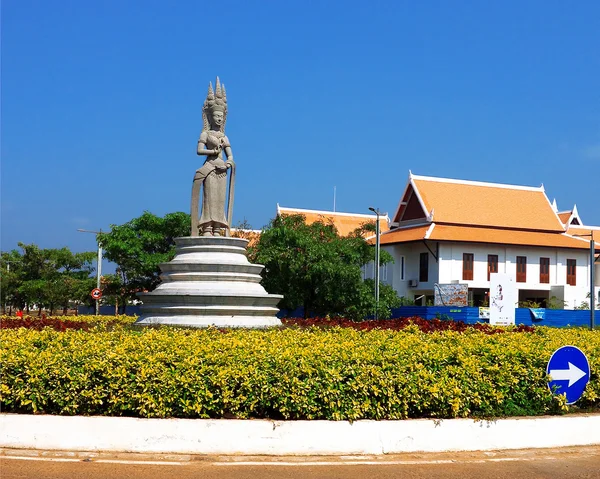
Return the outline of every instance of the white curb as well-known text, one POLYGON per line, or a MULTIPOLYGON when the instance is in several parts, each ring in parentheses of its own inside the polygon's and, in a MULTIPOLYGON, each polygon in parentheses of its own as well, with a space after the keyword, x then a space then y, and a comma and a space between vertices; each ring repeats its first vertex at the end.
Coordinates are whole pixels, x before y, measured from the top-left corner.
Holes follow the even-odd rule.
POLYGON ((336 455, 392 454, 414 452, 470 451, 600 445, 600 414, 513 419, 502 419, 495 421, 474 421, 470 419, 434 420, 374 421, 364 420, 351 423, 344 421, 199 420, 189 419, 143 419, 131 418, 0 414, 0 447, 49 450, 203 454, 212 455, 336 455))

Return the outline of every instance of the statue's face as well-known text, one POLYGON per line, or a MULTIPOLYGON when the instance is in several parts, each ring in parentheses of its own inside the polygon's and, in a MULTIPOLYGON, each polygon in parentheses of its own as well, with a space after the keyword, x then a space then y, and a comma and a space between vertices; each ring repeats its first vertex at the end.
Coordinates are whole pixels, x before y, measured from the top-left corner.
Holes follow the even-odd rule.
POLYGON ((223 112, 219 111, 215 111, 212 115, 213 122, 215 125, 220 127, 223 124, 224 116, 223 112))

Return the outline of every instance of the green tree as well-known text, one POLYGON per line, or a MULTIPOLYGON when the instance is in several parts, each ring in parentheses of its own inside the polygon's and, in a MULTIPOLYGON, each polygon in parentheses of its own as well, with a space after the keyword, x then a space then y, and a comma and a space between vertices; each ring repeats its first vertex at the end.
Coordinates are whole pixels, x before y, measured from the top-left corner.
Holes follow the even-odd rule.
POLYGON ((8 309, 10 315, 12 312, 12 308, 24 308, 25 302, 19 290, 23 282, 22 265, 23 258, 21 253, 17 250, 12 250, 8 252, 3 252, 0 256, 0 300, 5 310, 8 309))
POLYGON ((123 311, 125 311, 128 298, 127 291, 124 286, 122 276, 118 267, 115 274, 104 275, 102 279, 103 301, 104 303, 115 306, 115 316, 119 311, 119 307, 123 311))
POLYGON ((173 258, 175 251, 174 237, 189 236, 191 226, 189 214, 179 212, 167 214, 162 218, 146 211, 139 217, 133 219, 122 225, 111 225, 111 232, 98 234, 98 239, 104 249, 106 258, 118 265, 118 271, 123 296, 128 299, 134 299, 137 292, 152 290, 159 284, 159 265, 169 261, 173 258))
MULTIPOLYGON (((320 221, 307 225, 303 215, 277 216, 262 233, 256 245, 249 250, 250 261, 266 265, 263 274, 263 284, 268 292, 285 295, 279 307, 286 309, 295 309, 303 306, 305 318, 312 314, 321 315, 345 315, 354 319, 361 319, 374 312, 373 282, 363 282, 361 267, 374 259, 374 248, 367 243, 362 236, 370 226, 365 225, 347 237, 341 237, 333 224, 320 221)), ((384 314, 399 301, 394 291, 384 287, 380 296, 380 309, 384 314)), ((389 262, 393 259, 387 252, 381 251, 381 265, 389 262)))
MULTIPOLYGON (((583 310, 589 310, 591 309, 590 304, 593 302, 589 300, 591 299, 591 293, 587 293, 586 297, 588 300, 588 301, 583 301, 574 309, 583 310)), ((598 307, 597 303, 595 306, 595 309, 599 308, 598 307)))
MULTIPOLYGON (((359 320, 373 314, 375 307, 374 286, 376 282, 372 279, 367 279, 358 285, 357 302, 347 307, 345 314, 349 319, 359 320)), ((403 299, 399 297, 394 289, 389 285, 384 283, 380 283, 379 294, 378 317, 381 319, 390 318, 392 309, 403 305, 403 299)))
POLYGON ((556 296, 553 296, 546 300, 546 305, 544 306, 548 309, 564 309, 567 303, 563 300, 559 300, 556 296))
POLYGON ((95 252, 74 253, 65 247, 58 249, 41 249, 37 245, 18 243, 24 253, 14 250, 9 253, 3 253, 2 262, 3 284, 6 273, 6 291, 3 291, 3 301, 20 308, 28 308, 34 304, 39 307, 38 314, 42 313, 42 308, 48 308, 52 315, 55 307, 60 306, 65 314, 70 302, 76 303, 82 300, 83 291, 89 292, 94 279, 89 277, 93 270, 92 264, 95 257, 95 252))

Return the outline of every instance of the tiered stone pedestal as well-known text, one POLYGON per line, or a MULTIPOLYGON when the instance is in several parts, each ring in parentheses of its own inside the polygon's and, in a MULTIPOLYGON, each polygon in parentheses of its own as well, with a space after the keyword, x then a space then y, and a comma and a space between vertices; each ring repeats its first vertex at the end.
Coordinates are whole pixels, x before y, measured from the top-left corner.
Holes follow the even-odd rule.
POLYGON ((137 294, 142 302, 141 315, 136 324, 145 325, 163 324, 198 327, 228 327, 261 328, 281 325, 281 321, 276 317, 278 311, 277 304, 283 296, 267 293, 260 283, 261 279, 260 273, 265 266, 251 264, 246 257, 247 240, 239 238, 225 237, 176 237, 176 256, 172 261, 160 265, 162 283, 152 292, 137 294))

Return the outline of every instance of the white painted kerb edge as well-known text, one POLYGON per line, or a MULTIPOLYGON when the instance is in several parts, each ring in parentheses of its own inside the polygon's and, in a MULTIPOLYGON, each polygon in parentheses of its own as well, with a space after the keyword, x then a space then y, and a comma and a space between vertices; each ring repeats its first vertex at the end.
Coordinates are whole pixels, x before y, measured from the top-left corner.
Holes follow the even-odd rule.
POLYGON ((287 455, 392 454, 410 452, 472 451, 594 445, 600 444, 600 414, 498 420, 492 422, 463 419, 442 420, 368 421, 345 422, 325 421, 214 420, 174 419, 141 419, 131 418, 0 414, 0 447, 50 450, 201 454, 224 455, 287 455))

